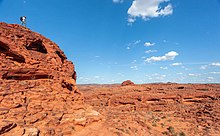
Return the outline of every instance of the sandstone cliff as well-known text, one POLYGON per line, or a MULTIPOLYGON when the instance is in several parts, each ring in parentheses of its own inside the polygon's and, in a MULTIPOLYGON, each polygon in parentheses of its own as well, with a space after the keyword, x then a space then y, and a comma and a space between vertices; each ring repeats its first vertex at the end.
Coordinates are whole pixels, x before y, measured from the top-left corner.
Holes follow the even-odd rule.
POLYGON ((83 95, 79 91, 76 86, 76 74, 73 63, 67 60, 67 58, 62 50, 53 42, 41 35, 19 25, 13 24, 0 23, 0 135, 16 135, 18 136, 23 135, 27 136, 48 135, 74 135, 76 131, 78 131, 93 122, 98 122, 101 118, 100 114, 92 109, 93 108, 84 105, 83 95))

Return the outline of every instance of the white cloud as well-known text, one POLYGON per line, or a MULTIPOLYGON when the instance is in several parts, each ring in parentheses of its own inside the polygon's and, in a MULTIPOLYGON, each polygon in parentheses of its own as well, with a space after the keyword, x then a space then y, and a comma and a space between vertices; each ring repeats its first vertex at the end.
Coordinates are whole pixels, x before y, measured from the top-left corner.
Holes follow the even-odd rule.
POLYGON ((127 24, 132 25, 132 23, 133 23, 137 20, 134 18, 128 18, 128 20, 126 20, 130 23, 127 24))
POLYGON ((169 68, 167 67, 160 67, 160 69, 167 70, 169 68))
POLYGON ((138 61, 136 60, 134 60, 130 63, 134 64, 138 61))
POLYGON ((156 73, 149 75, 145 75, 148 79, 153 80, 151 79, 160 80, 165 80, 163 79, 167 77, 167 75, 163 75, 156 73))
POLYGON ((202 65, 200 68, 200 69, 205 70, 208 68, 208 65, 202 65))
POLYGON ((163 40, 163 43, 167 43, 168 41, 167 40, 163 40))
POLYGON ((155 45, 155 43, 147 42, 145 42, 144 46, 148 46, 147 47, 155 45))
POLYGON ((210 74, 215 74, 216 75, 220 74, 220 72, 210 72, 210 74))
POLYGON ((191 73, 189 74, 187 75, 189 76, 196 76, 196 75, 191 73))
POLYGON ((130 50, 131 48, 137 46, 141 41, 142 40, 138 40, 134 41, 130 43, 128 43, 126 49, 130 50))
POLYGON ((95 79, 99 79, 101 77, 99 76, 94 76, 95 79))
POLYGON ((154 56, 146 59, 145 62, 149 62, 148 63, 152 62, 165 61, 174 60, 176 56, 180 55, 178 53, 174 51, 171 51, 169 52, 163 56, 154 57, 156 56, 154 56))
POLYGON ((138 66, 131 66, 130 68, 134 70, 138 70, 138 66))
POLYGON ((157 50, 148 50, 144 52, 147 54, 157 52, 157 50))
POLYGON ((136 45, 140 43, 141 41, 142 40, 138 40, 136 41, 132 44, 136 45))
POLYGON ((209 81, 213 81, 214 79, 214 77, 207 77, 208 82, 209 81))
POLYGON ((121 0, 113 0, 113 3, 123 3, 125 1, 121 0))
POLYGON ((79 77, 78 80, 79 81, 83 83, 87 83, 92 81, 90 78, 86 77, 79 77))
POLYGON ((116 82, 117 81, 113 79, 107 82, 110 83, 112 84, 116 82))
POLYGON ((145 20, 149 20, 149 18, 157 17, 161 16, 165 16, 169 15, 173 13, 173 8, 171 4, 169 2, 167 5, 163 6, 160 5, 166 2, 168 2, 171 0, 133 0, 133 2, 131 6, 128 10, 127 12, 129 16, 128 21, 129 23, 133 23, 135 21, 136 17, 140 17, 145 20))
POLYGON ((160 81, 165 79, 167 76, 166 75, 162 75, 157 73, 153 74, 152 73, 151 78, 152 78, 156 80, 160 80, 160 81))
MULTIPOLYGON (((171 66, 181 66, 183 64, 181 63, 175 63, 171 64, 171 66)), ((185 67, 184 66, 184 68, 185 68, 185 67)))
POLYGON ((212 66, 220 66, 220 63, 211 63, 213 64, 209 64, 212 66))
POLYGON ((201 74, 197 74, 189 73, 188 76, 195 77, 201 76, 201 74))

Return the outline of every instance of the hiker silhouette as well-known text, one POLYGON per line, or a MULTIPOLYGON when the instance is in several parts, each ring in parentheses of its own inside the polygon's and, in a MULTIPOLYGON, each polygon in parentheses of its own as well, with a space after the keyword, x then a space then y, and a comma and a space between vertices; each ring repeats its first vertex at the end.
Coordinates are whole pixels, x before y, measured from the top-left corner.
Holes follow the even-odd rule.
POLYGON ((26 16, 21 16, 20 19, 22 26, 25 26, 26 28, 26 16))

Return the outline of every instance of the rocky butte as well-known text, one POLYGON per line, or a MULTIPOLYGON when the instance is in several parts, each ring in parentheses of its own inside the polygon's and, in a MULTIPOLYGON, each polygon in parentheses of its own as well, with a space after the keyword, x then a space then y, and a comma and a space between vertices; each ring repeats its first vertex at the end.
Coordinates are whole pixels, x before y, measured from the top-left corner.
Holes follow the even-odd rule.
POLYGON ((67 58, 62 50, 55 43, 41 35, 17 24, 12 24, 0 23, 0 135, 18 136, 25 135, 23 136, 54 135, 82 135, 80 130, 85 130, 95 123, 103 121, 102 118, 98 112, 93 110, 92 107, 84 104, 84 96, 78 89, 76 85, 76 74, 73 63, 67 60, 67 58))

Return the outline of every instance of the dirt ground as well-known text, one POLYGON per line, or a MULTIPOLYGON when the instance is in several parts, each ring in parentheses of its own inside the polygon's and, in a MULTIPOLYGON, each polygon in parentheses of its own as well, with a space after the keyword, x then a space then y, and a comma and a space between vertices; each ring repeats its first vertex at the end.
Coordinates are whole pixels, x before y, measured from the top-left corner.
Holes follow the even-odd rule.
POLYGON ((147 84, 130 86, 112 85, 78 85, 79 89, 85 96, 85 103, 94 107, 94 109, 104 116, 104 125, 107 127, 108 131, 117 136, 161 136, 165 135, 172 136, 220 136, 220 84, 184 84, 168 83, 166 84, 147 84))

